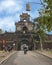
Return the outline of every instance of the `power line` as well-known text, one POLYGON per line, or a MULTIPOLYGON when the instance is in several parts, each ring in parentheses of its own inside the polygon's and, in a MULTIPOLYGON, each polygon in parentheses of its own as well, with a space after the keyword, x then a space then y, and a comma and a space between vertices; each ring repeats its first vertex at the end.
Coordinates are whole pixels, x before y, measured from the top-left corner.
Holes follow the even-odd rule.
POLYGON ((46 6, 42 1, 42 0, 39 1, 41 2, 28 2, 26 3, 38 4, 43 5, 45 7, 46 6))

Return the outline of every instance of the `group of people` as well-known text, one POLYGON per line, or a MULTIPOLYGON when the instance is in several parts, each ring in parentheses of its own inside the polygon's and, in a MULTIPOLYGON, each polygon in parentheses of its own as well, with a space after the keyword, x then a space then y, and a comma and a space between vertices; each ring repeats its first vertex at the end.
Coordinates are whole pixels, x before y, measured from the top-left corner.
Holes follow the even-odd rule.
POLYGON ((13 47, 12 45, 6 45, 8 46, 4 46, 3 50, 4 48, 4 50, 9 52, 12 51, 13 47))
MULTIPOLYGON (((7 46, 3 46, 3 48, 4 50, 9 52, 13 50, 14 49, 13 45, 5 45, 7 46)), ((28 48, 27 44, 26 46, 25 44, 23 47, 24 54, 27 54, 28 48)))

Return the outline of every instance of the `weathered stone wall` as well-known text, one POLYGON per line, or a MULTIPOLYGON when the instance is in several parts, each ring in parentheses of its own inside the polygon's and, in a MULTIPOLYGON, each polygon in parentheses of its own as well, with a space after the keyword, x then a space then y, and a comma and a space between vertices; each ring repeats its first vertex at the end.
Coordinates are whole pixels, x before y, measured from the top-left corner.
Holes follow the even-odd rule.
MULTIPOLYGON (((46 41, 48 42, 45 42, 41 45, 43 45, 43 49, 52 49, 52 42, 48 41, 50 42, 46 41)), ((36 46, 35 45, 36 49, 41 49, 41 46, 39 41, 37 42, 35 42, 35 44, 36 46)))

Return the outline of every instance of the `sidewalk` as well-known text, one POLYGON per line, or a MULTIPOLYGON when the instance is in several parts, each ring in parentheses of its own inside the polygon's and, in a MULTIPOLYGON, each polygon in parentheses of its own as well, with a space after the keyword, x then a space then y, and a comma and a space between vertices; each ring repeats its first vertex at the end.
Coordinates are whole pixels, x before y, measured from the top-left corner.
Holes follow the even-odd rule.
POLYGON ((6 60, 12 55, 15 53, 16 53, 16 51, 12 51, 10 52, 6 52, 0 53, 0 64, 6 60))
POLYGON ((48 57, 51 58, 52 58, 52 51, 48 51, 44 50, 41 51, 37 50, 38 53, 43 54, 43 55, 48 57))
POLYGON ((2 58, 6 56, 9 52, 1 51, 0 54, 0 58, 2 58))

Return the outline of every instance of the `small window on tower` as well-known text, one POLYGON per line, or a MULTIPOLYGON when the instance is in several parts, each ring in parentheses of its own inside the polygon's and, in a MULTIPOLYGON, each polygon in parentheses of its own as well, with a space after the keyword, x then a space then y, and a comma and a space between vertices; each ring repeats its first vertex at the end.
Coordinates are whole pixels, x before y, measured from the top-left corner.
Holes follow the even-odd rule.
POLYGON ((26 22, 26 20, 23 21, 26 22))
POLYGON ((24 17, 23 20, 25 23, 27 19, 24 17))

